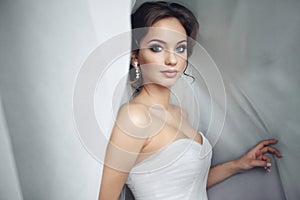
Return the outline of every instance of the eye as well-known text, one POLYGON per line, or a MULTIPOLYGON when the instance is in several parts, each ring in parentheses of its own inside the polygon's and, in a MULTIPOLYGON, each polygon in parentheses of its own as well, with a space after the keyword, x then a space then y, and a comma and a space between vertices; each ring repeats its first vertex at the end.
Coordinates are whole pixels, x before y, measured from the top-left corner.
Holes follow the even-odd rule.
POLYGON ((176 48, 176 52, 180 53, 184 53, 187 48, 186 45, 181 45, 176 48))
POLYGON ((150 50, 154 52, 158 52, 162 51, 162 47, 159 45, 155 45, 157 44, 153 45, 150 47, 150 50))

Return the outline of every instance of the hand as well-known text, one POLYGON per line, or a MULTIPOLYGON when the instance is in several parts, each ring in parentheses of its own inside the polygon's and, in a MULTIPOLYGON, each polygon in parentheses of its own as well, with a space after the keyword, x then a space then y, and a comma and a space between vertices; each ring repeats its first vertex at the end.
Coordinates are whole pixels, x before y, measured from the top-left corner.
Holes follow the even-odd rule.
POLYGON ((256 167, 264 167, 266 171, 266 172, 270 172, 271 163, 271 159, 270 156, 265 155, 265 153, 269 153, 274 154, 279 158, 283 157, 282 156, 280 152, 275 148, 270 146, 270 145, 275 144, 279 141, 272 139, 268 139, 270 140, 265 140, 260 142, 253 148, 245 154, 239 158, 235 160, 237 167, 239 172, 243 172, 253 168, 256 167))

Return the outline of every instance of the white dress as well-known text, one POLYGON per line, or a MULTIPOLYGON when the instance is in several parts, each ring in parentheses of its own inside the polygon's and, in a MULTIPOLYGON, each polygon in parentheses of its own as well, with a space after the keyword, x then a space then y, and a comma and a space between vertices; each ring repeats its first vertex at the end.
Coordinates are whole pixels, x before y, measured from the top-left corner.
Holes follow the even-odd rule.
POLYGON ((201 144, 196 141, 186 138, 176 140, 161 149, 136 165, 129 174, 126 183, 131 190, 136 200, 207 200, 206 184, 209 170, 211 163, 212 149, 210 144, 206 138, 202 135, 203 139, 203 144, 201 144))

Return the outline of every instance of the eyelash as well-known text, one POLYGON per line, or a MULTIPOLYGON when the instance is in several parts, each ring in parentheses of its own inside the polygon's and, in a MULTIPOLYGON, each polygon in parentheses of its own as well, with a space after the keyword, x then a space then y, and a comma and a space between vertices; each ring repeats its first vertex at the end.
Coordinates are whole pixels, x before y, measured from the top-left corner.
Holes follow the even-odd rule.
MULTIPOLYGON (((152 51, 156 53, 157 52, 158 52, 162 51, 163 47, 159 45, 155 44, 151 46, 150 49, 152 51)), ((187 48, 186 45, 181 45, 177 47, 176 48, 176 52, 179 53, 184 53, 187 48), (178 50, 181 49, 183 50, 178 50)))
POLYGON ((179 48, 183 48, 182 49, 181 51, 177 51, 177 52, 182 53, 184 53, 187 48, 186 45, 181 45, 175 49, 178 50, 179 48))
POLYGON ((150 48, 151 51, 155 52, 159 52, 163 49, 162 48, 160 45, 158 45, 154 44, 156 45, 152 45, 150 48), (159 50, 156 49, 159 48, 159 50))

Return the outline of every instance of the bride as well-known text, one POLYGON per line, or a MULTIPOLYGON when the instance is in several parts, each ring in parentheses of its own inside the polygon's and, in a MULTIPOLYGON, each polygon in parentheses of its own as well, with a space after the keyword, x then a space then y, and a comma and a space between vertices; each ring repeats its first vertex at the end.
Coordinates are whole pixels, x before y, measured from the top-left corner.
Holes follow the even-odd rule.
POLYGON ((130 70, 130 81, 134 91, 131 100, 120 108, 110 139, 107 149, 99 196, 99 200, 117 200, 125 183, 130 188, 136 200, 158 200, 207 199, 206 188, 218 183, 235 174, 257 167, 264 167, 266 171, 270 172, 271 158, 264 153, 271 153, 281 158, 280 152, 270 145, 275 144, 277 140, 265 140, 260 142, 247 153, 236 159, 211 167, 211 145, 202 133, 194 129, 188 120, 189 114, 179 106, 170 103, 171 88, 181 76, 191 76, 185 73, 189 56, 191 55, 194 42, 198 33, 198 22, 190 10, 176 3, 158 2, 149 2, 141 5, 132 15, 132 30, 140 30, 133 33, 133 39, 130 70))

